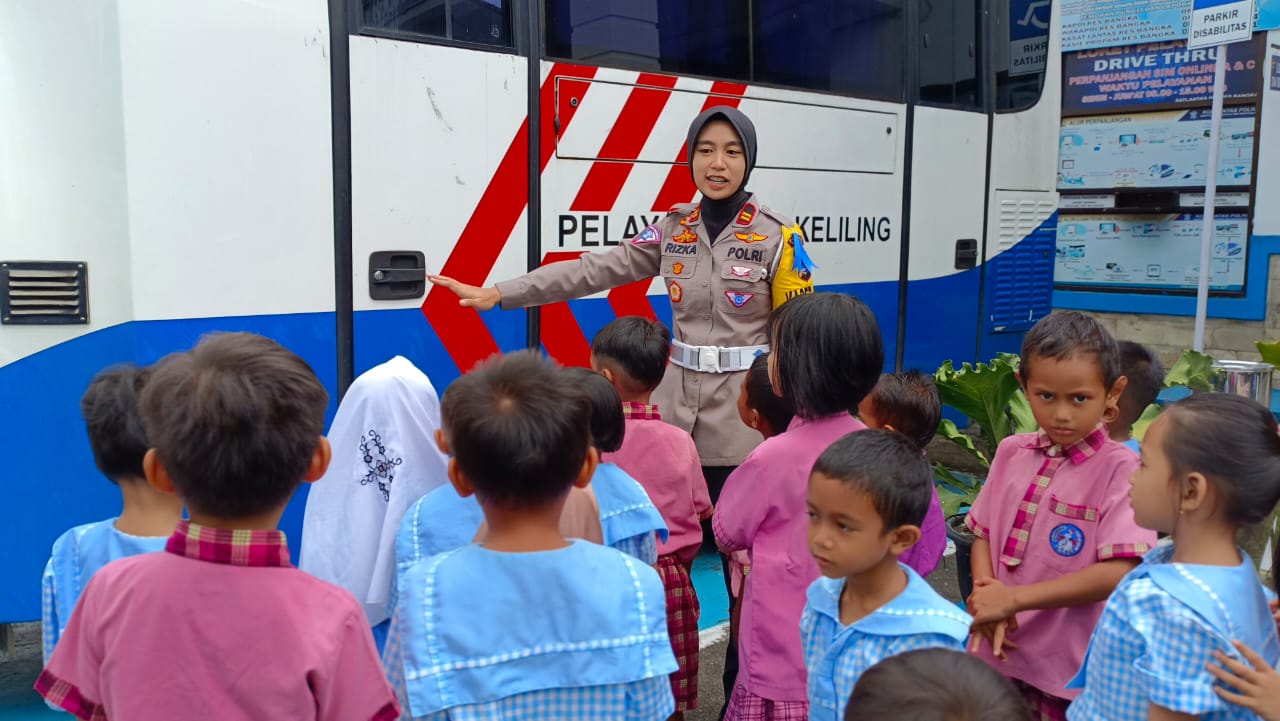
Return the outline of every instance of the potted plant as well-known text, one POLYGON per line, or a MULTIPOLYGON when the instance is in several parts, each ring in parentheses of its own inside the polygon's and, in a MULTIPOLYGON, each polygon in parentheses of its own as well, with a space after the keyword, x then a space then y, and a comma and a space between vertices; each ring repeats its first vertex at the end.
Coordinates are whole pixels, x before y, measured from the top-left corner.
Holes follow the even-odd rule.
POLYGON ((962 596, 967 598, 973 588, 969 559, 974 538, 964 523, 964 517, 978 495, 990 467, 990 458, 1001 441, 1012 434, 1034 430, 1037 426, 1017 376, 1019 357, 1015 354, 1002 353, 987 363, 964 364, 957 370, 949 360, 940 367, 934 377, 942 403, 967 417, 977 430, 977 439, 959 429, 951 419, 942 419, 937 434, 951 441, 962 450, 967 462, 949 465, 941 461, 934 463, 935 483, 946 519, 947 536, 956 544, 958 581, 962 596))

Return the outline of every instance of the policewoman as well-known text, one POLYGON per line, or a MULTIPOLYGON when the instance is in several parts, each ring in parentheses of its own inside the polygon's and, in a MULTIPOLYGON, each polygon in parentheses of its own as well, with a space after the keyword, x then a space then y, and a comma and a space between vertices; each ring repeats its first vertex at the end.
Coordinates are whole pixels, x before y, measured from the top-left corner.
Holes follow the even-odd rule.
POLYGON ((659 275, 665 282, 673 316, 672 364, 653 397, 664 419, 693 434, 714 500, 728 473, 759 443, 760 436, 740 422, 736 404, 744 372, 758 353, 768 350, 765 329, 770 311, 790 297, 813 291, 812 265, 805 253, 799 226, 762 204, 745 186, 757 156, 755 127, 737 108, 716 105, 695 118, 688 132, 688 162, 700 196, 699 202, 673 207, 662 220, 608 251, 584 253, 578 260, 554 263, 490 288, 473 287, 444 276, 431 276, 431 281, 458 294, 461 305, 481 310, 522 308, 574 299, 659 275))

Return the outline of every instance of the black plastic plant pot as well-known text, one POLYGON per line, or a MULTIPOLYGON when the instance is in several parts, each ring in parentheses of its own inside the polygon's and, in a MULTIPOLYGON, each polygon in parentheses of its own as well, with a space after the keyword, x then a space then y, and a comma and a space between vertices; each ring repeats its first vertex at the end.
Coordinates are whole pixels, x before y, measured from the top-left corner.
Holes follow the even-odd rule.
POLYGON ((967 600, 973 589, 973 582, 971 566, 971 550, 975 538, 964 522, 965 514, 960 514, 946 518, 946 535, 956 545, 956 561, 957 581, 962 601, 967 600))

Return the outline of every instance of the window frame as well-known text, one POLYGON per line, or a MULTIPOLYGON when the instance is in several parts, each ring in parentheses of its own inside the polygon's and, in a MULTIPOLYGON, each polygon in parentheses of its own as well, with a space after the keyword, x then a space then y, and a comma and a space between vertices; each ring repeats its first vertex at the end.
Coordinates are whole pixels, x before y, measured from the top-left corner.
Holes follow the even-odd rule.
MULTIPOLYGON (((398 30, 364 23, 363 0, 350 0, 346 6, 351 36, 358 36, 481 51, 508 55, 529 56, 525 33, 520 31, 528 22, 527 4, 535 0, 511 0, 509 14, 512 42, 509 46, 454 39, 450 37, 398 30)), ((452 5, 455 0, 445 0, 446 16, 446 33, 452 33, 452 5)))

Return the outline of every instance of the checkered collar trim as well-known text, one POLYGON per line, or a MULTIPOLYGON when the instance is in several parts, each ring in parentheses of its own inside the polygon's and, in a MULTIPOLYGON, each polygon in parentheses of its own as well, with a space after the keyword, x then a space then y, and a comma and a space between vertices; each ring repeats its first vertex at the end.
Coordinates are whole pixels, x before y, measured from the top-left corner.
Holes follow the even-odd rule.
POLYGON ((624 419, 629 420, 661 420, 661 416, 657 405, 634 402, 625 402, 622 404, 623 408, 624 419))
POLYGON ((178 525, 166 545, 166 551, 183 557, 220 564, 250 567, 291 567, 290 555, 284 532, 276 530, 231 530, 206 527, 184 519, 178 525))
POLYGON ((1079 440, 1065 447, 1059 446, 1053 442, 1045 431, 1039 430, 1034 438, 1028 442, 1022 447, 1027 448, 1043 449, 1049 457, 1065 456, 1074 464, 1080 464, 1097 453, 1105 445, 1107 438, 1106 424, 1099 423, 1091 432, 1079 440))

